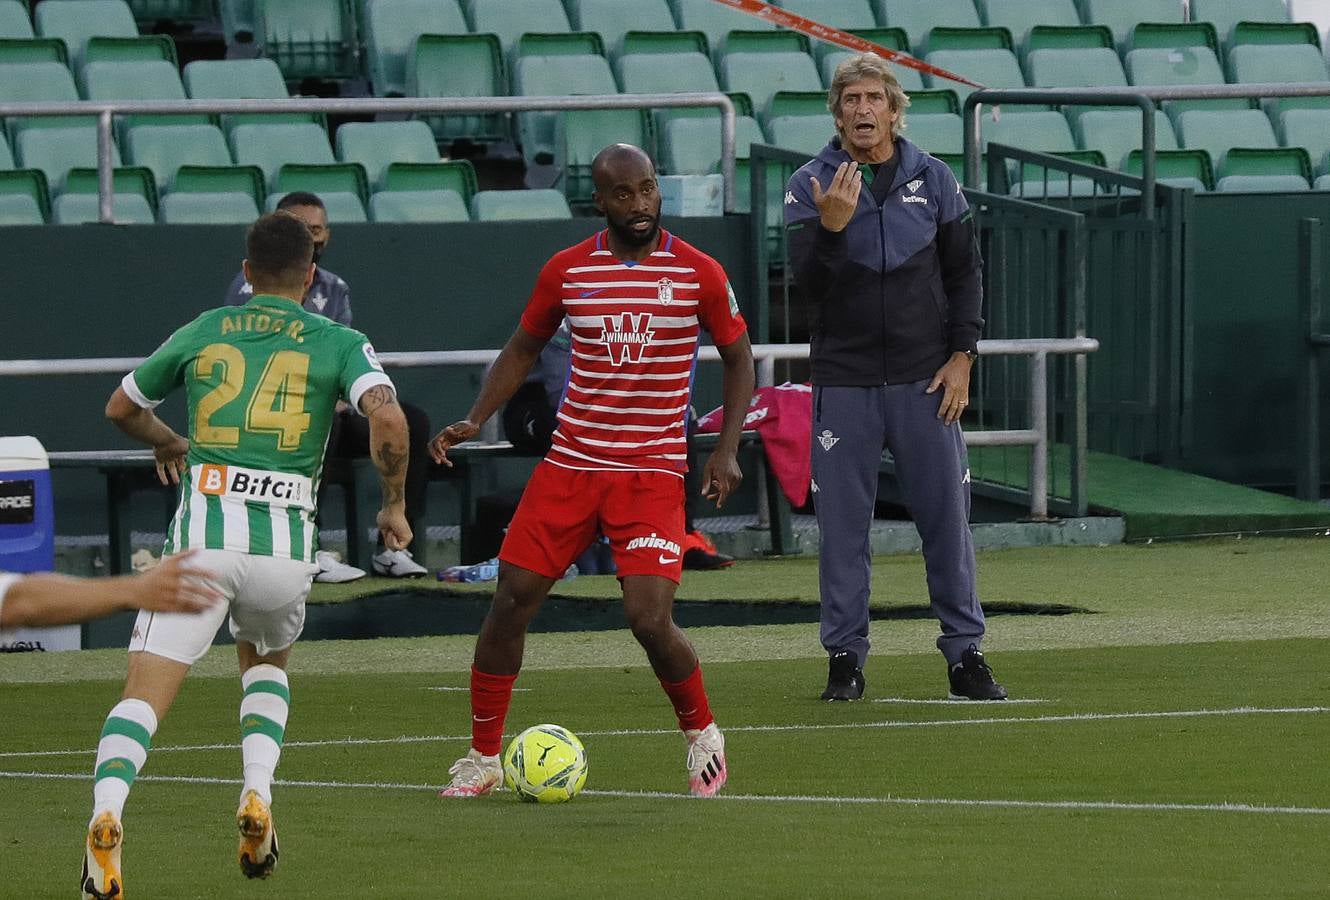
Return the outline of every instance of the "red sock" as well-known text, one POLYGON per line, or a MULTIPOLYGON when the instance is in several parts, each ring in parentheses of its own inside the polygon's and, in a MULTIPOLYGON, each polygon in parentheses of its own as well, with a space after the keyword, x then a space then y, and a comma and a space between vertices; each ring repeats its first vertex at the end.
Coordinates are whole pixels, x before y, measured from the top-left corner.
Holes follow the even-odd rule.
POLYGON ((685 731, 704 729, 715 720, 710 709, 699 664, 687 678, 678 682, 659 681, 669 697, 674 708, 680 728, 685 731))
POLYGON ((482 754, 488 756, 498 755, 501 751, 503 730, 513 688, 517 675, 495 675, 480 671, 473 665, 471 669, 470 695, 471 699, 473 747, 482 754))

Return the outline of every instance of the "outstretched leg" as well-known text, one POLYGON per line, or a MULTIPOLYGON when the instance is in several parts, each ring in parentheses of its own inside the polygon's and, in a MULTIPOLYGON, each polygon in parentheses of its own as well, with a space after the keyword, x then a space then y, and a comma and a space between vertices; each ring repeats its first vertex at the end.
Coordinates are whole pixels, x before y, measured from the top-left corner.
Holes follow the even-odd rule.
POLYGON ((244 783, 237 813, 237 825, 239 833, 238 860, 244 874, 250 878, 267 878, 280 856, 271 811, 272 798, 271 785, 280 756, 289 712, 290 697, 289 684, 285 670, 290 654, 290 648, 263 654, 250 641, 238 640, 236 644, 243 694, 240 705, 244 783))

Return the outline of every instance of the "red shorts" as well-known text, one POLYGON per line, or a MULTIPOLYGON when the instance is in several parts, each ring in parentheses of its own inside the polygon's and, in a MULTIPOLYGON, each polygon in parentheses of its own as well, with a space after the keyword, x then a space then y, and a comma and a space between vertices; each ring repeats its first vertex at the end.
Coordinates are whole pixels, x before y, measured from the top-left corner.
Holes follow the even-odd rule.
POLYGON ((588 471, 567 469, 543 460, 535 469, 507 531, 499 556, 501 560, 551 578, 561 577, 571 563, 594 541, 598 531, 608 537, 616 563, 618 576, 647 575, 662 576, 676 583, 680 581, 684 516, 684 484, 681 476, 661 471, 588 471))

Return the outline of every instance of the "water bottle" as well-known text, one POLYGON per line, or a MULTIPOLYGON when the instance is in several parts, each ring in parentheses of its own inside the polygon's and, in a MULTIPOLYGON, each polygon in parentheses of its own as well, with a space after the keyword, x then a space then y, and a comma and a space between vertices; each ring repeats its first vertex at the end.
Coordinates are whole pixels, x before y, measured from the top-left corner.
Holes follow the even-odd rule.
POLYGON ((466 566, 452 566, 438 572, 437 577, 439 581, 450 582, 465 582, 469 583, 489 581, 497 579, 499 562, 497 558, 492 558, 486 561, 466 566))

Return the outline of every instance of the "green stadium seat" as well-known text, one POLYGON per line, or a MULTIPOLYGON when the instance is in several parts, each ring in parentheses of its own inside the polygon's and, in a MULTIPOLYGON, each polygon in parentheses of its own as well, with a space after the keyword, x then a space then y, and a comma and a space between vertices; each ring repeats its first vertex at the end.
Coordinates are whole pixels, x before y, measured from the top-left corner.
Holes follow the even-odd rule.
POLYGON ((1282 146, 1304 148, 1320 173, 1330 172, 1330 121, 1330 110, 1322 109, 1291 109, 1282 112, 1279 128, 1282 146))
POLYGON ((369 217, 371 222, 405 223, 426 223, 465 222, 470 220, 470 214, 466 203, 455 190, 430 190, 426 191, 382 191, 372 195, 369 208, 369 217))
MULTIPOLYGON (((187 64, 183 71, 183 83, 189 97, 193 99, 288 99, 289 95, 281 70, 270 58, 225 60, 196 60, 187 64)), ((315 113, 264 113, 221 116, 222 126, 228 131, 237 124, 309 122, 324 124, 323 115, 315 113)))
MULTIPOLYGON (((479 35, 426 35, 419 38, 413 55, 408 59, 407 95, 417 97, 486 97, 506 94, 503 58, 498 38, 491 34, 479 35)), ((475 113, 455 115, 423 116, 439 141, 452 141, 463 137, 482 142, 506 141, 510 134, 508 118, 500 113, 475 113)))
POLYGON ((827 115, 814 116, 782 115, 768 120, 767 129, 771 145, 785 149, 798 151, 813 156, 820 152, 835 133, 834 126, 827 115))
POLYGON ((977 5, 986 25, 1007 27, 1018 44, 1023 47, 1026 43, 1030 30, 1036 26, 1078 26, 1082 22, 1073 0, 979 0, 977 5))
MULTIPOLYGON (((106 62, 87 62, 80 73, 83 96, 89 100, 185 100, 186 96, 178 71, 170 62, 156 61, 106 62)), ((122 143, 128 129, 141 124, 169 125, 174 124, 211 124, 211 116, 197 114, 173 114, 145 116, 120 116, 115 119, 116 129, 122 143)))
POLYGON ((1107 25, 1112 30, 1116 44, 1124 48, 1128 45, 1134 28, 1140 22, 1161 23, 1181 23, 1183 19, 1183 6, 1178 0, 1082 0, 1082 10, 1088 23, 1107 25))
MULTIPOLYGON (((903 28, 866 27, 862 28, 844 29, 855 35, 889 50, 908 53, 910 49, 907 36, 903 28)), ((843 48, 825 41, 813 41, 812 51, 820 70, 827 55, 848 53, 843 48)))
POLYGON ((761 121, 768 122, 777 117, 798 116, 808 116, 817 117, 829 122, 830 114, 827 108, 827 93, 821 90, 816 91, 779 91, 773 97, 761 121))
POLYGON ((724 6, 712 0, 673 0, 675 13, 680 29, 703 32, 714 55, 722 50, 727 34, 733 30, 758 30, 777 27, 763 20, 724 6))
MULTIPOLYGON (((319 195, 325 206, 329 224, 359 224, 368 222, 363 202, 356 194, 347 192, 328 192, 319 195)), ((267 212, 274 212, 284 193, 273 192, 269 195, 265 207, 267 212)))
POLYGON ((223 224, 246 225, 258 218, 259 212, 253 198, 244 193, 232 192, 208 193, 178 192, 163 196, 159 204, 158 217, 161 224, 223 224))
MULTIPOLYGON (((38 169, 43 172, 49 185, 61 190, 67 173, 74 168, 97 167, 97 132, 94 126, 78 125, 74 126, 24 129, 15 136, 13 147, 16 163, 24 168, 38 169)), ((111 150, 113 165, 120 166, 120 154, 113 141, 111 150)))
POLYGON ((195 165, 184 165, 177 170, 170 187, 170 193, 202 193, 206 194, 239 193, 249 196, 257 207, 263 203, 267 195, 265 178, 261 169, 252 165, 203 166, 195 165))
POLYGON ((256 165, 261 169, 268 184, 274 184, 280 168, 287 163, 333 164, 335 160, 325 130, 311 123, 293 124, 245 124, 234 127, 227 137, 235 162, 242 165, 256 165))
POLYGON ((475 33, 491 33, 497 36, 506 55, 511 55, 521 35, 527 32, 555 33, 572 31, 564 8, 560 0, 524 0, 520 3, 515 3, 511 0, 471 0, 471 30, 475 33))
MULTIPOLYGON (((158 197, 157 187, 152 172, 145 167, 137 166, 125 166, 112 169, 113 191, 117 196, 135 194, 144 198, 152 208, 156 208, 158 197)), ((96 168, 72 168, 67 175, 61 189, 61 194, 97 194, 99 187, 99 174, 96 168)))
POLYGON ((376 96, 402 96, 407 91, 409 60, 414 53, 417 39, 423 34, 464 34, 468 31, 463 13, 455 0, 373 0, 364 4, 364 37, 367 73, 376 96))
MULTIPOLYGON (((1212 190, 1215 182, 1211 156, 1205 150, 1180 149, 1176 150, 1159 150, 1156 154, 1156 179, 1158 183, 1178 187, 1185 187, 1200 191, 1212 190)), ((1142 152, 1134 149, 1124 159, 1122 171, 1140 176, 1143 170, 1142 152)))
POLYGON ((1107 48, 1116 51, 1116 46, 1111 29, 1101 25, 1057 26, 1049 25, 1038 25, 1031 28, 1026 39, 1024 51, 1027 57, 1030 52, 1040 49, 1053 49, 1068 50, 1098 48, 1107 48))
POLYGON ((1309 185, 1313 177, 1312 163, 1307 150, 1299 146, 1269 149, 1233 148, 1226 153, 1217 170, 1219 179, 1237 175, 1296 177, 1309 185))
MULTIPOLYGON (((641 54, 623 55, 617 61, 619 80, 625 93, 719 92, 720 88, 708 57, 697 52, 674 54, 641 54)), ((653 111, 656 133, 663 132, 665 123, 673 118, 686 117, 717 117, 720 113, 713 108, 658 108, 653 111)))
MULTIPOLYGON (((31 202, 36 208, 42 223, 50 216, 50 195, 47 178, 40 169, 19 169, 0 171, 0 197, 22 196, 31 202)), ((27 204, 17 203, 16 208, 26 208, 27 204)))
POLYGON ((929 31, 937 27, 978 28, 982 25, 973 0, 873 0, 879 20, 885 26, 903 28, 907 33, 910 47, 917 49, 926 45, 929 31))
POLYGON ((40 206, 30 196, 14 193, 5 193, 0 185, 0 226, 32 226, 46 224, 40 206))
POLYGON ((526 189, 522 190, 487 190, 478 192, 471 200, 472 216, 476 221, 505 221, 571 219, 572 213, 563 194, 554 189, 526 189))
POLYGON ((137 22, 146 27, 140 29, 147 31, 158 22, 165 21, 178 24, 193 23, 211 23, 215 17, 213 0, 128 0, 130 7, 137 22))
POLYGON ((1304 178, 1297 175, 1272 175, 1238 174, 1222 176, 1217 180, 1216 191, 1225 193, 1282 192, 1301 192, 1310 190, 1310 183, 1304 178))
POLYGON ((1301 22, 1311 23, 1322 37, 1322 46, 1330 47, 1330 5, 1325 4, 1325 0, 1289 0, 1290 19, 1294 22, 1301 22))
POLYGON ((1175 120, 1178 139, 1183 148, 1206 150, 1218 167, 1222 168, 1225 153, 1233 147, 1270 149, 1277 147, 1278 143, 1269 120, 1260 110, 1226 110, 1194 109, 1181 112, 1175 120))
POLYGON ((812 53, 811 42, 806 36, 797 32, 779 29, 774 30, 734 30, 728 33, 717 52, 719 57, 732 53, 812 53))
MULTIPOLYGON (((0 78, 0 102, 75 101, 80 99, 72 74, 66 67, 55 62, 31 62, 5 65, 4 77, 0 78)), ((65 128, 83 125, 96 125, 96 116, 72 116, 68 117, 9 117, 5 123, 12 140, 19 132, 32 128, 65 128)))
POLYGON ((85 45, 83 65, 94 62, 166 61, 174 67, 178 65, 175 43, 168 35, 144 35, 131 37, 109 37, 97 36, 89 38, 85 45))
POLYGON ((805 53, 780 52, 773 53, 737 52, 725 54, 720 63, 721 82, 727 91, 741 91, 749 94, 759 115, 764 113, 773 96, 780 91, 817 91, 823 88, 822 80, 811 56, 805 53))
POLYGON ((0 38, 0 68, 16 64, 39 62, 49 62, 68 67, 68 52, 63 40, 56 38, 0 38))
POLYGON ((689 53, 696 52, 710 58, 710 47, 706 35, 700 31, 649 31, 632 29, 623 34, 617 55, 619 58, 630 55, 689 53))
POLYGON ((793 13, 842 31, 847 31, 851 29, 874 28, 879 24, 869 0, 778 0, 777 5, 793 13))
MULTIPOLYGON (((907 94, 919 90, 925 90, 924 77, 919 70, 900 65, 890 65, 891 70, 907 94)), ((846 59, 856 54, 849 51, 838 50, 822 56, 820 67, 823 86, 829 89, 834 77, 835 69, 846 59)))
POLYGON ((211 125, 139 125, 128 130, 124 142, 126 161, 137 166, 145 166, 153 173, 159 190, 164 190, 172 183, 179 168, 184 165, 215 166, 230 166, 233 162, 221 130, 211 125))
MULTIPOLYGON (((1230 79, 1236 83, 1285 83, 1289 82, 1330 83, 1330 70, 1318 47, 1306 44, 1292 45, 1265 45, 1250 44, 1231 47, 1228 56, 1230 79)), ((1268 113, 1276 119, 1282 110, 1298 108, 1330 108, 1330 96, 1312 97, 1269 98, 1263 101, 1268 113)))
MULTIPOLYGON (((99 218, 99 199, 96 194, 76 193, 58 195, 53 204, 51 223, 58 225, 75 225, 95 223, 99 218)), ((155 224, 155 215, 147 200, 138 194, 114 194, 112 200, 112 216, 116 224, 148 225, 155 224)))
POLYGON ((440 157, 432 131, 423 121, 385 121, 381 122, 348 122, 338 129, 335 140, 336 157, 341 161, 358 163, 362 166, 371 185, 378 186, 388 165, 395 162, 436 163, 440 157))
MULTIPOLYGON (((1175 47, 1170 49, 1160 48, 1139 48, 1130 50, 1126 57, 1126 69, 1129 81, 1132 85, 1191 85, 1224 84, 1225 80, 1215 55, 1208 47, 1175 47)), ((1239 110, 1250 109, 1251 105, 1246 99, 1178 100, 1166 101, 1161 105, 1176 123, 1179 114, 1187 110, 1239 110)))
POLYGON ((1257 44, 1290 45, 1308 44, 1320 49, 1322 44, 1316 25, 1309 22, 1239 22, 1233 26, 1227 44, 1229 51, 1240 45, 1257 44))
MULTIPOLYGON (((1026 82, 1015 54, 1007 50, 940 50, 927 54, 926 61, 930 64, 966 77, 992 88, 1026 88, 1026 82)), ((948 88, 956 91, 959 100, 962 104, 974 89, 969 86, 931 75, 926 75, 925 80, 932 88, 948 88)), ((1023 113, 1036 107, 1010 107, 1023 113)))
POLYGON ((1060 153, 1077 150, 1068 122, 1060 113, 1048 111, 1035 111, 1016 116, 1004 115, 995 121, 988 117, 982 117, 980 136, 983 152, 987 153, 990 142, 1045 153, 1060 153))
POLYGON ((281 166, 273 183, 272 192, 281 195, 299 191, 309 192, 322 196, 326 194, 351 194, 357 197, 362 206, 369 200, 369 185, 364 168, 359 163, 342 162, 325 164, 288 163, 281 166))
POLYGON ((16 0, 0 0, 0 38, 9 39, 30 39, 35 37, 30 17, 24 5, 16 0))
POLYGON ((519 36, 512 52, 513 60, 525 56, 557 56, 561 55, 578 56, 584 55, 605 56, 605 45, 598 32, 525 32, 519 36))
POLYGON ((983 26, 971 28, 949 27, 937 27, 930 30, 926 43, 915 49, 925 54, 940 50, 988 50, 993 49, 1015 51, 1017 47, 1010 30, 1006 27, 996 26, 990 27, 983 26))
POLYGON ((1169 49, 1185 47, 1206 47, 1218 57, 1220 48, 1218 36, 1213 25, 1206 22, 1166 23, 1141 22, 1135 26, 1128 40, 1129 49, 1169 49))
MULTIPOLYGON (((1093 107, 1083 111, 1072 123, 1079 148, 1098 150, 1103 154, 1109 167, 1116 168, 1121 166, 1126 154, 1142 147, 1142 118, 1140 110, 1129 108, 1113 108, 1093 107)), ((1155 144, 1158 151, 1179 149, 1171 121, 1162 111, 1155 110, 1155 144)))
MULTIPOLYGON (((1109 87, 1126 86, 1128 82, 1120 59, 1115 50, 1106 47, 1073 49, 1032 49, 1026 57, 1026 71, 1030 85, 1037 87, 1081 87, 1100 86, 1109 87)), ((1069 105, 1068 110, 1079 109, 1069 105)))
MULTIPOLYGON (((720 171, 721 153, 721 142, 719 121, 690 118, 670 120, 661 136, 659 154, 662 172, 675 175, 689 174, 704 175, 720 171)), ((748 158, 752 143, 765 143, 765 137, 757 121, 751 117, 741 116, 736 119, 736 157, 748 158)))
POLYGON ((555 148, 555 164, 564 171, 564 192, 571 204, 589 205, 594 187, 591 169, 593 158, 608 144, 622 142, 641 147, 650 147, 651 133, 648 110, 617 109, 613 110, 569 110, 556 117, 555 148))
POLYGON ((906 120, 906 124, 903 133, 906 138, 931 154, 963 154, 963 124, 959 114, 936 114, 920 115, 908 114, 906 120))
POLYGON ((916 91, 909 94, 910 101, 908 111, 910 116, 919 115, 942 114, 958 114, 962 111, 955 91, 951 89, 931 90, 916 91))
POLYGON ((55 2, 48 1, 38 5, 34 15, 35 30, 38 36, 59 38, 65 41, 72 66, 76 71, 82 64, 88 39, 94 37, 137 37, 139 33, 130 7, 122 0, 59 0, 55 2))
POLYGON ((1240 22, 1289 22, 1289 13, 1285 0, 1190 0, 1190 20, 1197 22, 1208 22, 1214 25, 1221 40, 1227 41, 1234 25, 1240 22))
POLYGON ((353 77, 357 72, 352 16, 344 0, 254 0, 255 38, 261 42, 264 55, 276 62, 288 80, 310 77, 335 79, 353 77))
POLYGON ((639 0, 633 4, 631 10, 625 10, 623 0, 577 0, 569 9, 572 24, 578 31, 599 33, 605 48, 613 54, 620 53, 625 34, 629 31, 659 32, 666 33, 673 31, 676 27, 673 15, 666 0, 639 0))
POLYGON ((1321 191, 1330 191, 1330 174, 1325 174, 1318 177, 1314 183, 1314 190, 1321 191))
MULTIPOLYGON (((575 94, 579 95, 618 94, 618 88, 606 59, 600 56, 580 55, 576 56, 526 56, 517 60, 514 84, 515 94, 529 96, 575 94)), ((517 116, 519 141, 527 164, 549 164, 554 160, 555 150, 554 142, 557 112, 521 112, 517 116)))
POLYGON ((425 191, 448 190, 458 193, 467 204, 478 189, 478 178, 472 162, 464 160, 444 160, 432 163, 410 163, 398 162, 390 164, 382 177, 381 191, 425 191))

